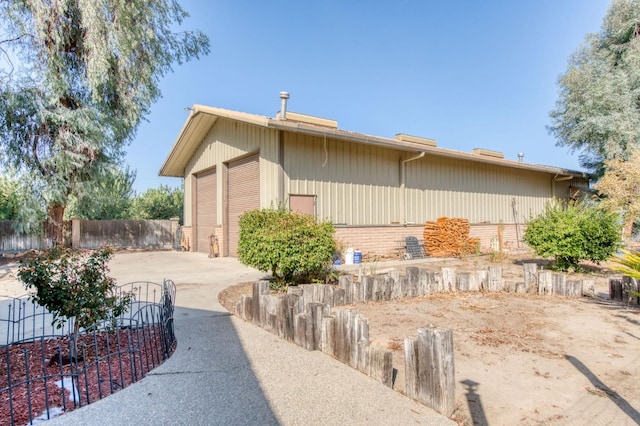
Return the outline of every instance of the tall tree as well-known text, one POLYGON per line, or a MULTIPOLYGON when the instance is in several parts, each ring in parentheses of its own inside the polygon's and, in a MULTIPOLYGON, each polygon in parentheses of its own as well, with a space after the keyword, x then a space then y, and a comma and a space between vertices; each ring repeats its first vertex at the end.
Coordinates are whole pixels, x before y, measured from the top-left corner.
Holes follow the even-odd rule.
POLYGON ((560 94, 555 108, 550 114, 552 123, 548 129, 557 139, 557 144, 581 152, 580 164, 600 177, 604 173, 604 161, 618 158, 625 159, 632 148, 640 145, 640 0, 613 0, 605 16, 600 33, 587 35, 584 43, 571 57, 567 70, 559 79, 560 94))
POLYGON ((64 216, 69 219, 75 217, 86 220, 130 219, 132 201, 135 195, 133 187, 137 172, 131 170, 127 167, 121 168, 113 166, 109 168, 89 182, 85 182, 76 194, 72 195, 64 216))
POLYGON ((150 106, 160 97, 159 80, 172 69, 172 65, 209 53, 208 38, 201 32, 173 32, 188 15, 175 0, 0 0, 0 13, 3 17, 4 40, 0 40, 0 60, 6 61, 0 68, 0 144, 5 150, 4 160, 37 180, 50 222, 58 225, 53 241, 61 241, 64 210, 70 198, 82 183, 90 180, 106 166, 117 162, 122 156, 124 147, 131 141, 141 120, 148 114, 150 106))

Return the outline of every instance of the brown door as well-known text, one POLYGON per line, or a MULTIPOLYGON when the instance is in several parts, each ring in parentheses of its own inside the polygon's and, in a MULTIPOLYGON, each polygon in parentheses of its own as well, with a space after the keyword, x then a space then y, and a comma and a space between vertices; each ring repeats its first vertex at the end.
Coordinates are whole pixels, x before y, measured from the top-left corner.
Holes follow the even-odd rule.
POLYGON ((258 154, 229 163, 228 171, 228 189, 227 193, 228 219, 228 228, 227 243, 229 256, 237 256, 237 252, 239 233, 239 216, 244 212, 248 210, 258 209, 260 206, 260 184, 259 161, 258 154))
POLYGON ((196 175, 196 193, 195 232, 194 241, 196 241, 196 251, 208 253, 210 249, 209 236, 215 232, 215 228, 217 224, 216 205, 217 181, 215 169, 196 175))

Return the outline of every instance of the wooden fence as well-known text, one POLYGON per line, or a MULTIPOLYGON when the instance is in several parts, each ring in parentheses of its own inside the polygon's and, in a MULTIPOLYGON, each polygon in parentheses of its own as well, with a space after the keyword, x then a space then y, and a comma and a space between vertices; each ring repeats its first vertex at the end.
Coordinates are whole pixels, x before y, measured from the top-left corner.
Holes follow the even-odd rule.
MULTIPOLYGON (((271 295, 268 281, 256 281, 251 295, 243 295, 236 307, 238 316, 308 350, 319 350, 391 387, 393 383, 392 351, 371 345, 367 320, 355 310, 337 307, 372 301, 384 301, 446 292, 501 291, 579 297, 594 290, 593 280, 567 280, 566 276, 548 271, 539 271, 536 264, 524 264, 522 281, 504 280, 501 266, 490 266, 488 270, 456 273, 453 268, 441 268, 438 272, 415 267, 407 267, 404 276, 395 270, 382 275, 355 277, 350 275, 341 276, 338 285, 307 284, 289 288, 287 294, 271 295)), ((405 394, 447 416, 451 415, 455 407, 455 389, 453 335, 451 330, 429 326, 420 328, 416 339, 404 338, 406 381, 405 394)))
MULTIPOLYGON (((65 223, 65 241, 72 247, 80 249, 94 249, 107 244, 114 247, 123 248, 168 249, 179 247, 179 233, 178 218, 167 220, 94 220, 86 221, 75 219, 65 223)), ((15 222, 9 221, 0 221, 0 252, 20 252, 34 249, 38 250, 50 247, 51 243, 41 235, 31 235, 15 232, 15 222)))

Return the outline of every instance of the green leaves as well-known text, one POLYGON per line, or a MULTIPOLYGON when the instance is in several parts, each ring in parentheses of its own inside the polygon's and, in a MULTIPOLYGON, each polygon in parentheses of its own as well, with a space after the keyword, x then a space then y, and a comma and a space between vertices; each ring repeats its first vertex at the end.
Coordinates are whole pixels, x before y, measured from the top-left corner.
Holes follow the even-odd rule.
POLYGON ((80 195, 85 183, 94 179, 106 165, 117 164, 122 157, 124 148, 133 138, 140 123, 148 113, 152 104, 161 96, 159 80, 172 70, 172 66, 209 53, 209 41, 202 32, 180 32, 178 27, 187 15, 175 0, 159 0, 29 1, 9 0, 0 2, 0 14, 3 18, 0 63, 0 152, 2 165, 11 165, 34 181, 35 195, 51 211, 52 206, 65 208, 71 197, 80 195), (13 64, 12 58, 21 58, 13 64))
POLYGON ((334 229, 333 224, 329 222, 317 222, 312 216, 294 213, 281 208, 256 210, 245 212, 240 218, 240 233, 238 247, 238 255, 241 262, 262 271, 271 273, 276 285, 280 287, 285 285, 312 279, 316 275, 321 274, 327 270, 330 265, 336 249, 333 237, 334 229))
POLYGON ((575 52, 570 61, 566 72, 559 80, 560 94, 554 110, 550 113, 552 124, 548 129, 557 139, 557 143, 582 152, 580 159, 582 165, 600 175, 603 171, 603 163, 614 158, 626 158, 629 148, 640 145, 640 67, 640 40, 637 26, 640 21, 640 0, 619 0, 612 3, 604 19, 600 33, 587 35, 584 45, 575 52))
POLYGON ((54 315, 53 324, 59 327, 69 318, 75 318, 76 332, 81 328, 86 328, 100 321, 112 319, 122 314, 133 298, 133 293, 118 294, 115 280, 107 275, 108 269, 107 262, 113 255, 113 251, 107 247, 88 253, 56 246, 50 249, 21 262, 18 276, 27 289, 37 290, 32 297, 35 302, 45 307, 54 315))
POLYGON ((565 203, 555 202, 547 207, 543 214, 529 221, 524 236, 525 241, 539 256, 555 258, 555 268, 565 271, 571 268, 578 269, 580 260, 589 260, 595 262, 606 260, 615 252, 620 238, 620 227, 616 215, 605 211, 595 206, 587 205, 583 203, 565 203))
POLYGON ((132 200, 132 210, 131 217, 138 220, 155 219, 169 219, 173 217, 183 218, 183 190, 180 188, 171 188, 163 184, 157 188, 152 188, 143 193, 132 200))

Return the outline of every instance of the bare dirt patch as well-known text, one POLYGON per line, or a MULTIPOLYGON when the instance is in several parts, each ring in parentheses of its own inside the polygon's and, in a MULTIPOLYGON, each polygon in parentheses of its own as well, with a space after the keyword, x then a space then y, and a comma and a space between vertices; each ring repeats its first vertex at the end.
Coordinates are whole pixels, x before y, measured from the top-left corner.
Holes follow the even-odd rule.
MULTIPOLYGON (((404 363, 403 346, 405 337, 415 338, 419 327, 431 324, 454 330, 457 407, 453 417, 460 424, 525 425, 577 423, 588 425, 596 414, 608 424, 635 424, 640 421, 640 397, 636 378, 640 376, 640 309, 608 300, 608 278, 615 275, 603 265, 583 265, 591 271, 587 274, 572 274, 571 279, 589 279, 595 281, 595 297, 575 299, 552 296, 525 295, 509 293, 464 293, 436 295, 398 301, 362 304, 352 307, 368 319, 372 344, 393 350, 395 367, 398 371, 394 388, 400 392, 404 391, 404 363)), ((431 260, 423 265, 412 265, 434 270, 447 265, 459 272, 486 268, 491 262, 488 257, 472 257, 468 259, 431 260)), ((232 313, 242 294, 251 294, 251 283, 244 283, 228 288, 220 294, 220 302, 232 313)), ((503 278, 517 280, 522 276, 522 263, 526 258, 502 260, 503 278)), ((368 266, 381 272, 383 264, 368 266)), ((543 267, 547 268, 548 262, 536 260, 543 267)), ((404 273, 404 266, 395 266, 404 273)))

